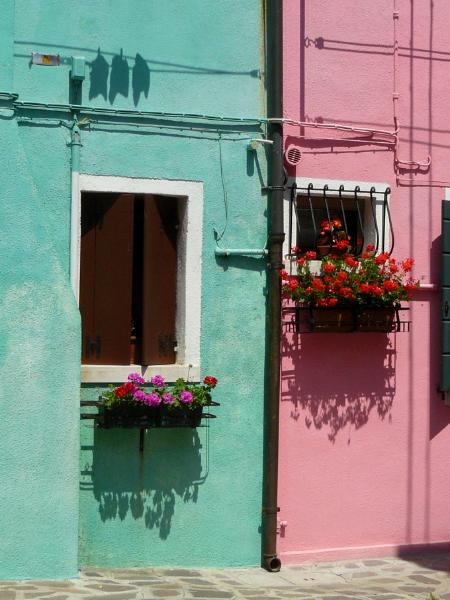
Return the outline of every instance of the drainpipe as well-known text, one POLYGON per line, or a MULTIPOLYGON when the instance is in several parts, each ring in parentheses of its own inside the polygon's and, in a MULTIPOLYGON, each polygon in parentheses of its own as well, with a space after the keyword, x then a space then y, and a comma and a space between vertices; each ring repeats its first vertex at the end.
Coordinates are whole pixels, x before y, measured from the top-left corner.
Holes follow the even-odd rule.
POLYGON ((80 223, 79 176, 80 169, 81 141, 79 116, 82 99, 82 84, 85 77, 85 61, 84 57, 72 57, 72 67, 70 73, 70 86, 69 91, 71 103, 72 119, 70 147, 71 147, 71 161, 70 165, 71 173, 71 203, 70 226, 70 277, 72 290, 78 302, 79 284, 79 270, 77 267, 80 230, 79 232, 80 223))
POLYGON ((262 519, 262 567, 271 572, 278 572, 281 567, 281 562, 277 555, 277 529, 278 455, 279 415, 280 369, 281 298, 279 271, 283 263, 283 247, 284 237, 283 214, 284 188, 282 112, 282 0, 267 0, 266 20, 267 28, 267 61, 268 117, 274 119, 269 126, 269 137, 272 141, 269 171, 270 175, 268 211, 268 243, 269 259, 267 275, 268 289, 266 320, 266 385, 264 433, 263 494, 262 519))
POLYGON ((71 151, 71 202, 70 225, 70 279, 73 292, 78 301, 79 279, 79 273, 77 267, 77 260, 80 216, 79 197, 79 173, 80 167, 81 141, 80 130, 78 124, 77 114, 74 112, 73 123, 71 129, 71 139, 70 143, 71 151))

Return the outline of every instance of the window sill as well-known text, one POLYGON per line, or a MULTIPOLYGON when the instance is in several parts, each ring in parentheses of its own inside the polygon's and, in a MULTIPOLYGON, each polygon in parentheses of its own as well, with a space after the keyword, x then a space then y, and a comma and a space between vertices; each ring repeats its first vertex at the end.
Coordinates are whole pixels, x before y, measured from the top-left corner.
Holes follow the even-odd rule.
POLYGON ((153 365, 149 366, 133 365, 81 365, 81 383, 120 383, 126 381, 129 373, 133 372, 137 372, 147 380, 154 375, 161 375, 169 383, 174 382, 179 378, 185 379, 189 376, 190 381, 200 381, 200 369, 198 365, 169 364, 171 365, 153 365))

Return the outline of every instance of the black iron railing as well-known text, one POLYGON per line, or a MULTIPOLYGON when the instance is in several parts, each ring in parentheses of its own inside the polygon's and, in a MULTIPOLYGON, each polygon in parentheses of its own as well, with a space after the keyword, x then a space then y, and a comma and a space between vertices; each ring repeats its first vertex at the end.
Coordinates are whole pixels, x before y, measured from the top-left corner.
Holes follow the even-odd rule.
MULTIPOLYGON (((290 249, 296 245, 303 251, 317 246, 321 237, 324 221, 329 223, 328 230, 332 231, 337 218, 339 225, 339 234, 351 240, 350 249, 352 253, 357 256, 363 252, 368 242, 372 243, 376 253, 385 252, 392 253, 394 246, 394 233, 389 206, 389 196, 391 191, 389 187, 378 191, 374 186, 367 190, 361 189, 359 185, 349 189, 342 185, 333 189, 326 185, 317 188, 311 183, 304 187, 298 186, 295 182, 290 188, 289 219, 288 241, 290 249), (381 209, 377 213, 377 208, 381 202, 381 209), (388 224, 390 235, 386 235, 388 224), (370 240, 367 232, 371 231, 370 240)), ((332 242, 329 241, 330 253, 332 250, 332 242)), ((290 250, 287 258, 294 256, 290 250)))

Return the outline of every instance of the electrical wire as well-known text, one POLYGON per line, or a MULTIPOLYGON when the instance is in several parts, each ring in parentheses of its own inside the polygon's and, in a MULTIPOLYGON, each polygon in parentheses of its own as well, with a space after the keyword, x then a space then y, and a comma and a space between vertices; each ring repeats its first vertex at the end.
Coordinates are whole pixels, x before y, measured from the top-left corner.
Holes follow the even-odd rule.
POLYGON ((216 242, 219 242, 223 237, 227 229, 228 225, 228 195, 226 189, 224 177, 223 165, 222 148, 221 141, 221 137, 219 134, 218 140, 219 152, 219 156, 220 172, 223 195, 224 208, 225 214, 225 223, 223 228, 220 234, 216 228, 214 228, 214 233, 216 242))

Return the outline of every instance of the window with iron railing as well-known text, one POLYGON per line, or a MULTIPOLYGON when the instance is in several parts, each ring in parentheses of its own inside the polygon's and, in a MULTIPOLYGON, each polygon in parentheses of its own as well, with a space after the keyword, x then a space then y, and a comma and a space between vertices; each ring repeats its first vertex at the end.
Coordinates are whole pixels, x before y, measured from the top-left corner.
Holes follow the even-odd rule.
POLYGON ((372 244, 377 252, 393 252, 394 236, 389 208, 390 188, 378 190, 374 187, 362 190, 359 185, 352 188, 342 185, 334 187, 326 185, 318 186, 311 183, 303 187, 294 183, 290 189, 288 242, 289 248, 296 247, 302 252, 315 249, 319 257, 332 253, 335 248, 342 250, 346 249, 356 256, 360 255, 368 244, 372 244))

